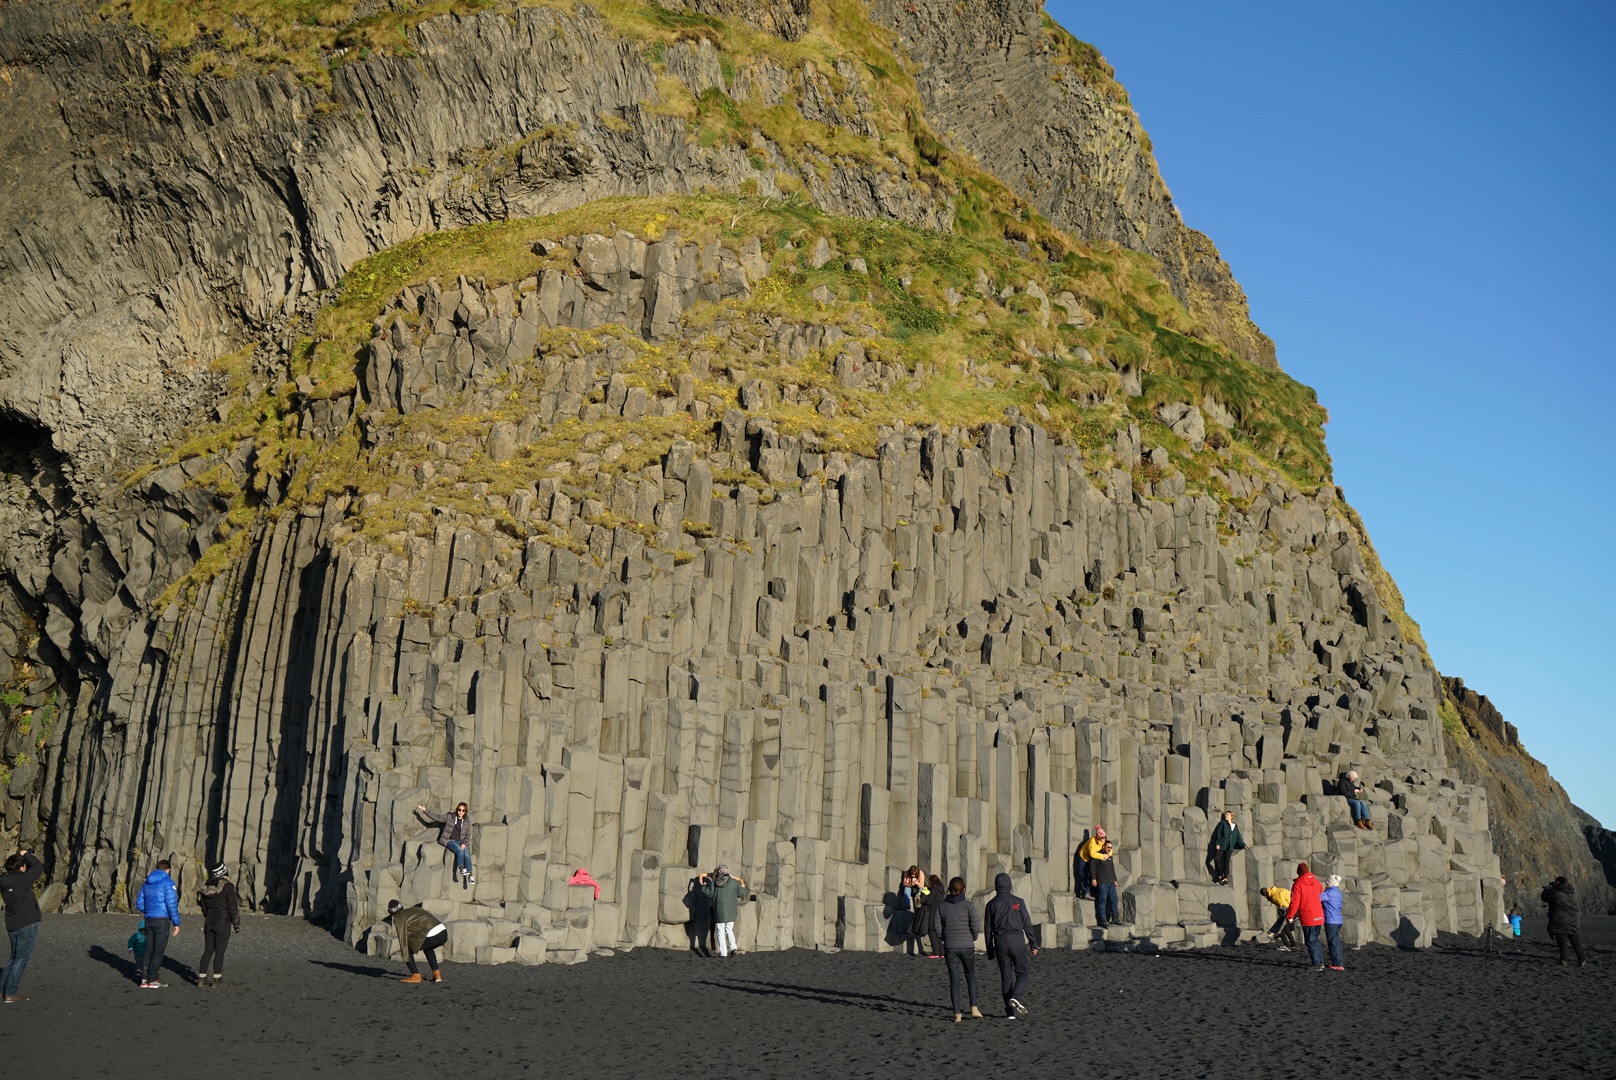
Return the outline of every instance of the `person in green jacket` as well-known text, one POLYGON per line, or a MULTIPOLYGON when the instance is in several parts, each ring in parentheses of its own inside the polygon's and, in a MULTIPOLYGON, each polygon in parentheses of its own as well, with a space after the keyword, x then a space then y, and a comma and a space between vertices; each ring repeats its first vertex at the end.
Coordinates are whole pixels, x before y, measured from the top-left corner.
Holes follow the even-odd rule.
POLYGON ((1212 833, 1209 845, 1209 851, 1214 882, 1218 884, 1229 884, 1230 861, 1234 853, 1247 847, 1236 823, 1234 811, 1225 810, 1212 833))
POLYGON ((443 982, 436 951, 445 947, 447 940, 447 929, 442 922, 418 905, 406 909, 397 899, 389 901, 388 917, 398 938, 400 952, 404 954, 410 974, 399 981, 408 984, 419 984, 424 981, 415 959, 417 953, 424 952, 431 974, 431 982, 439 983, 443 982))
POLYGON ((734 932, 734 924, 737 917, 738 905, 747 896, 747 886, 743 879, 730 876, 727 865, 719 865, 711 876, 703 874, 699 878, 703 893, 709 899, 719 955, 725 957, 739 953, 734 932))

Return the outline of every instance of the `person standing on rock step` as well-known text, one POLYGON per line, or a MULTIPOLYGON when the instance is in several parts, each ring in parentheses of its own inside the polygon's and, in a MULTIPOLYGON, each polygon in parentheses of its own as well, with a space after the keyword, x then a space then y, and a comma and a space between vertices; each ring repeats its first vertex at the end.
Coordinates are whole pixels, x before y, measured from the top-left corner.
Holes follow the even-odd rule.
POLYGON ((1564 967, 1567 963, 1567 946, 1571 947, 1575 954, 1579 967, 1584 967, 1588 964, 1580 942, 1579 910, 1574 888, 1565 876, 1558 876, 1540 893, 1540 899, 1548 908, 1548 931, 1557 944, 1559 955, 1559 964, 1564 967))
POLYGON ((204 988, 220 984, 223 976, 224 956, 232 934, 240 932, 239 898, 236 888, 229 879, 226 865, 220 863, 211 868, 209 879, 199 890, 198 901, 202 913, 204 946, 197 970, 197 985, 204 988))
POLYGON ((975 942, 982 930, 981 921, 974 903, 965 896, 965 884, 963 878, 955 877, 949 881, 946 897, 937 905, 937 921, 949 975, 951 1000, 955 1023, 961 1023, 965 1015, 961 992, 963 983, 968 992, 969 1015, 974 1018, 983 1018, 978 1002, 978 988, 975 969, 975 942))
POLYGON ((34 951, 42 915, 34 891, 34 885, 42 875, 44 865, 29 849, 23 848, 8 858, 0 875, 0 899, 4 903, 6 927, 10 946, 10 958, 0 979, 3 991, 0 997, 4 1004, 15 1004, 28 1000, 19 994, 20 983, 34 951))
POLYGON ((1373 826, 1371 821, 1366 789, 1356 771, 1348 771, 1338 785, 1338 789, 1345 797, 1348 804, 1354 826, 1361 829, 1372 830, 1373 826))
POLYGON ((1243 850, 1246 846, 1235 819, 1235 811, 1226 809, 1212 832, 1210 846, 1213 859, 1213 872, 1214 882, 1218 884, 1229 884, 1230 862, 1235 851, 1243 850))
POLYGON ((998 963, 1007 1018, 1013 1020, 1027 1015, 1028 1010, 1023 1000, 1026 996, 1030 966, 1028 957, 1037 955, 1037 931, 1028 914, 1026 902, 1011 892, 1012 882, 1009 873, 999 873, 995 880, 996 896, 987 903, 984 915, 987 956, 998 963))
POLYGON ((1326 880, 1326 886, 1319 895, 1324 919, 1323 927, 1328 951, 1328 968, 1334 971, 1345 971, 1342 940, 1344 896, 1342 891, 1343 879, 1340 875, 1329 875, 1326 880))
POLYGON ((164 985, 160 980, 161 968, 170 937, 177 937, 181 931, 177 888, 170 874, 172 864, 166 859, 158 862, 145 881, 136 898, 136 910, 143 916, 146 935, 145 947, 140 966, 141 989, 157 989, 164 985))
POLYGON ((405 909, 396 898, 388 903, 388 917, 397 935, 400 951, 405 955, 405 962, 410 974, 400 979, 402 983, 416 985, 424 982, 415 959, 417 953, 424 953, 434 984, 443 982, 437 954, 447 943, 447 927, 419 905, 405 909))
POLYGON ((1107 838, 1102 825, 1096 824, 1092 832, 1079 847, 1077 855, 1078 865, 1078 888, 1077 893, 1078 899, 1087 899, 1091 894, 1092 862, 1099 857, 1100 851, 1107 838))
POLYGON ((1103 929, 1119 918, 1119 902, 1116 870, 1114 860, 1114 847, 1108 839, 1102 843, 1093 860, 1089 862, 1090 884, 1094 899, 1097 926, 1103 929))
POLYGON ((471 824, 468 819, 469 805, 460 801, 452 814, 444 815, 433 812, 423 805, 418 805, 416 809, 428 822, 439 826, 438 843, 454 855, 457 875, 462 879, 463 885, 475 885, 470 849, 471 841, 471 824))
POLYGON ((730 876, 727 865, 719 865, 711 876, 703 874, 699 878, 704 893, 709 900, 718 953, 721 958, 727 958, 732 954, 739 955, 734 930, 734 925, 738 915, 738 904, 745 899, 747 886, 742 878, 730 876))
POLYGON ((1297 865, 1297 876, 1291 887, 1291 898, 1286 913, 1287 919, 1299 919, 1303 928, 1304 941, 1314 970, 1321 972, 1325 970, 1321 933, 1321 928, 1324 924, 1324 913, 1321 900, 1322 884, 1311 871, 1308 863, 1302 862, 1297 865))

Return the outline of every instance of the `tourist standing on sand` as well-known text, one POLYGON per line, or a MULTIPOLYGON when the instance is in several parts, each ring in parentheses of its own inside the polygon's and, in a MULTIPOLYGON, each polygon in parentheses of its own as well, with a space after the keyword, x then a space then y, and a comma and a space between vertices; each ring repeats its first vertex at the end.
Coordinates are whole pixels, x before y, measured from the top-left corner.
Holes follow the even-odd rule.
POLYGON ((1523 915, 1518 906, 1513 906, 1507 914, 1507 919, 1510 926, 1512 937, 1519 940, 1522 936, 1522 929, 1523 915))
POLYGON ((983 1018, 978 1003, 978 988, 975 970, 975 941, 983 929, 976 907, 965 895, 965 883, 961 877, 950 879, 946 896, 937 906, 937 921, 949 975, 951 1000, 956 1024, 962 1021, 964 1013, 961 991, 963 982, 968 992, 969 1013, 974 1018, 983 1018))
POLYGON ((1277 908, 1279 913, 1277 921, 1269 932, 1270 939, 1277 941, 1279 951, 1290 951, 1296 948, 1296 943, 1292 921, 1287 913, 1291 897, 1290 890, 1276 886, 1269 886, 1260 890, 1260 894, 1277 908))
POLYGON ((1573 886, 1564 876, 1558 876, 1540 894, 1541 901, 1548 907, 1548 931, 1558 946, 1560 966, 1567 965, 1567 946, 1571 945, 1580 968, 1587 963, 1580 941, 1579 910, 1573 886))
POLYGON ((1243 850, 1246 846, 1235 820, 1234 810, 1225 810, 1212 833, 1210 844, 1214 865, 1213 870, 1214 882, 1218 884, 1228 884, 1231 858, 1236 850, 1243 850))
POLYGON ((1342 936, 1344 920, 1343 910, 1344 898, 1342 890, 1343 878, 1339 875, 1330 875, 1326 880, 1326 886, 1319 895, 1324 919, 1323 924, 1328 953, 1328 967, 1334 971, 1345 971, 1342 936))
POLYGON ((711 876, 703 874, 699 877, 703 892, 709 901, 717 948, 721 958, 739 954, 734 931, 734 925, 738 915, 738 905, 746 897, 746 885, 743 879, 730 876, 727 865, 719 865, 711 876))
POLYGON ((1080 846, 1077 854, 1078 864, 1078 899, 1086 899, 1091 895, 1092 862, 1099 858, 1102 847, 1106 841, 1106 833, 1101 825, 1096 824, 1091 834, 1080 846))
POLYGON ((1287 918, 1300 919, 1307 950, 1314 970, 1322 972, 1325 968, 1321 938, 1321 928, 1324 924, 1324 915, 1321 901, 1322 883, 1311 873, 1309 864, 1302 862, 1297 866, 1297 876, 1291 887, 1291 900, 1286 912, 1287 918))
POLYGON ((224 956, 232 935, 240 931, 239 898, 236 888, 230 880, 226 866, 220 863, 210 869, 209 878, 199 890, 198 900, 202 915, 204 947, 198 966, 197 983, 200 988, 220 984, 223 974, 224 956))
POLYGON ((140 970, 142 977, 141 988, 152 989, 161 988, 160 971, 170 938, 180 935, 180 918, 177 888, 170 874, 172 868, 169 860, 160 860, 145 881, 136 898, 136 910, 144 916, 145 944, 140 970))
POLYGON ((1361 829, 1372 830, 1373 826, 1371 821, 1366 789, 1356 771, 1348 771, 1338 785, 1338 790, 1345 796, 1354 826, 1361 829))
POLYGON ((445 925, 419 905, 405 909, 397 899, 388 902, 389 919, 397 935, 401 952, 405 955, 405 962, 410 974, 400 979, 404 984, 420 984, 424 981, 415 959, 417 952, 424 953, 434 984, 443 981, 436 952, 447 944, 447 929, 445 925))
POLYGON ((938 920, 939 908, 944 898, 944 890, 941 878, 934 874, 927 878, 925 891, 922 895, 921 906, 915 920, 917 934, 924 943, 927 957, 933 959, 942 958, 944 954, 941 942, 941 929, 938 920))
POLYGON ((438 843, 454 855, 457 875, 463 879, 463 885, 475 885, 476 881, 473 871, 470 852, 471 836, 471 824, 468 819, 469 805, 460 801, 452 814, 444 815, 429 810, 423 805, 417 805, 417 811, 431 823, 439 826, 438 843))
POLYGON ((1096 924, 1101 928, 1105 928, 1119 917, 1119 903, 1113 845, 1107 839, 1102 844, 1090 864, 1090 885, 1094 897, 1096 924))
POLYGON ((42 875, 44 864, 26 847, 9 857, 0 876, 0 899, 4 902, 6 927, 9 939, 10 957, 0 981, 3 990, 0 999, 5 1004, 20 1003, 28 999, 18 993, 21 980, 35 949, 38 929, 42 916, 33 887, 42 875))
POLYGON ((996 896, 988 902, 985 912, 986 951, 989 958, 996 960, 999 968, 1007 1018, 1012 1020, 1026 1015, 1028 1011, 1024 1003, 1030 967, 1029 956, 1037 953, 1036 930, 1028 915, 1025 901, 1011 893, 1012 882, 1009 873, 999 873, 995 880, 996 896))

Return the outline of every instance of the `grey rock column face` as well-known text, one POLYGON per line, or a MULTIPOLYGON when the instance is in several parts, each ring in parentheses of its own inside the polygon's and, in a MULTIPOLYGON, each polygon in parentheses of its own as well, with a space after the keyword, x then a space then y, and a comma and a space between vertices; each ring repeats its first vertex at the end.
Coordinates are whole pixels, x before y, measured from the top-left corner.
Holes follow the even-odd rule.
MULTIPOLYGON (((1265 924, 1261 886, 1288 883, 1297 860, 1347 878, 1349 939, 1423 946, 1437 930, 1475 930, 1502 914, 1484 794, 1448 774, 1430 670, 1377 604, 1350 525, 1329 490, 1312 497, 1257 477, 1230 477, 1257 494, 1244 514, 1187 491, 1160 498, 1121 473, 1091 477, 1078 455, 1024 421, 962 431, 884 430, 875 459, 821 453, 737 409, 637 474, 557 473, 504 502, 534 533, 521 541, 463 515, 377 544, 352 536, 346 497, 280 516, 256 535, 247 558, 156 619, 142 612, 197 555, 167 512, 203 529, 221 510, 162 473, 80 530, 73 552, 37 591, 64 620, 63 652, 94 658, 62 716, 42 818, 73 909, 116 908, 159 856, 195 875, 206 859, 230 863, 249 905, 332 920, 354 944, 388 950, 387 901, 424 902, 450 924, 452 956, 475 962, 574 962, 600 946, 688 946, 706 918, 695 875, 726 862, 756 898, 741 907, 741 948, 892 948, 890 897, 910 862, 983 891, 1005 870, 1063 946, 1140 949, 1231 940, 1265 924), (1128 925, 1100 933, 1075 894, 1073 852, 1099 823, 1115 842, 1128 925), (470 803, 477 884, 461 883, 414 807, 444 808, 470 803), (1226 886, 1211 885, 1204 863, 1211 825, 1227 806, 1248 840, 1226 886), (1375 832, 1354 829, 1334 781, 1352 767, 1369 781, 1375 832), (604 512, 658 521, 658 544, 603 519, 604 512), (768 500, 734 477, 769 455, 768 500), (568 884, 584 868, 601 890, 568 884)), ((601 409, 656 415, 697 404, 677 384, 637 397, 619 369, 631 353, 539 352, 534 329, 572 321, 537 277, 497 291, 466 280, 406 291, 378 321, 361 394, 388 410, 475 410, 529 380, 545 417, 490 429, 473 449, 508 457, 545 427, 601 409)), ((648 246, 621 234, 556 241, 602 280, 590 303, 647 334, 659 320, 622 299, 661 274, 655 306, 679 312, 703 278, 676 270, 687 257, 737 267, 742 289, 768 271, 743 245, 702 252, 672 237, 648 246)), ((669 313, 667 355, 693 351, 669 313)))

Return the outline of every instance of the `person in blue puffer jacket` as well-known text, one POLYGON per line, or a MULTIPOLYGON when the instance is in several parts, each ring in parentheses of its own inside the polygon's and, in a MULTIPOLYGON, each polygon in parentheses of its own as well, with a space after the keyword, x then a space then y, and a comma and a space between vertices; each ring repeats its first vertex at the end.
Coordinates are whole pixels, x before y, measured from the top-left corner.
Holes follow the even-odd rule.
POLYGON ((136 898, 136 910, 143 916, 146 935, 145 948, 139 968, 141 989, 153 989, 162 987, 159 977, 169 938, 179 936, 181 919, 178 904, 178 891, 170 873, 172 868, 169 860, 160 860, 145 881, 136 898))
POLYGON ((1324 917, 1324 928, 1329 958, 1329 970, 1344 971, 1342 933, 1344 920, 1342 887, 1343 879, 1340 875, 1329 875, 1320 896, 1324 917))

